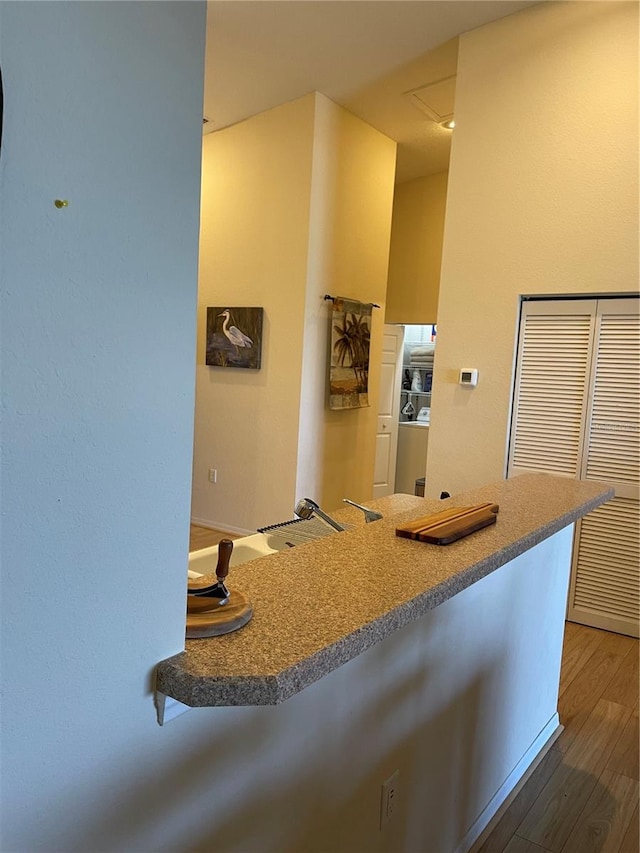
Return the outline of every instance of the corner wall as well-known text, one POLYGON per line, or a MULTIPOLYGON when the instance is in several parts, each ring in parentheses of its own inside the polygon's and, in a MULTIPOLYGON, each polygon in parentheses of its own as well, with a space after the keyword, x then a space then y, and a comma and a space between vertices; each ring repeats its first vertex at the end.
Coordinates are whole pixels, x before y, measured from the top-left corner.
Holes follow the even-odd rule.
POLYGON ((458 492, 505 475, 513 368, 520 294, 627 293, 638 290, 638 8, 636 3, 544 3, 461 36, 456 94, 456 122, 451 155, 438 320, 438 341, 427 465, 427 493, 458 492), (474 390, 457 385, 460 367, 479 368, 479 384, 474 390))
POLYGON ((297 497, 312 496, 328 511, 340 507, 344 496, 361 502, 372 498, 384 317, 393 197, 396 143, 320 94, 316 94, 316 113, 303 372, 300 407, 297 497), (379 304, 372 310, 368 408, 334 412, 328 408, 328 370, 332 303, 323 301, 326 293, 379 304))

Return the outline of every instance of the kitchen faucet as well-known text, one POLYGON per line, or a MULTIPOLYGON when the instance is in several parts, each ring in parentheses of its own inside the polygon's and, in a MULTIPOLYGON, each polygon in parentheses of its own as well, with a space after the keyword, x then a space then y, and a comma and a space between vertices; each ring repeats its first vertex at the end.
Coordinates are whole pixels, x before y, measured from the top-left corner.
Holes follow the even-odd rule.
POLYGON ((316 502, 309 498, 303 498, 296 504, 294 512, 296 516, 302 519, 310 519, 314 514, 318 516, 331 526, 338 531, 343 531, 346 529, 329 516, 320 508, 316 502))

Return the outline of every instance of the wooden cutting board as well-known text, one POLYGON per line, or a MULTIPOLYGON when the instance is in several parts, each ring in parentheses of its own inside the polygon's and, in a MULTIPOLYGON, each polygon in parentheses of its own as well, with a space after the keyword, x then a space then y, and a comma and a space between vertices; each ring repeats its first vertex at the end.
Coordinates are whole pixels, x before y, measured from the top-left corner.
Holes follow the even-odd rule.
POLYGON ((455 507, 427 516, 422 517, 411 522, 396 528, 396 535, 402 537, 433 544, 445 545, 453 542, 489 525, 496 523, 499 506, 493 503, 485 503, 468 507, 455 507))
POLYGON ((233 632, 244 626, 252 618, 253 612, 251 602, 243 592, 233 591, 230 596, 228 603, 222 606, 218 606, 214 603, 211 610, 201 610, 194 612, 187 612, 186 629, 186 638, 192 639, 217 636, 233 632))

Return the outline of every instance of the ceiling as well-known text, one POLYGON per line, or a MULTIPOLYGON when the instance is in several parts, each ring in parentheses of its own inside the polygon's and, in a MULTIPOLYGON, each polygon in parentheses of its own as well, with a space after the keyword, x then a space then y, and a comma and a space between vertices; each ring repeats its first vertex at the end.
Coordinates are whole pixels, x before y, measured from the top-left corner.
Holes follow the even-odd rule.
POLYGON ((536 3, 507 0, 209 0, 208 9, 204 115, 209 119, 205 132, 213 132, 316 90, 398 142, 396 182, 444 171, 448 167, 451 133, 432 120, 411 94, 441 80, 454 77, 441 93, 429 88, 419 95, 424 102, 439 94, 439 110, 453 100, 458 48, 458 35, 536 3))
POLYGON ((209 119, 205 132, 217 131, 268 109, 317 90, 399 143, 396 180, 400 182, 448 169, 451 134, 430 118, 411 93, 418 91, 422 102, 435 102, 438 111, 452 110, 459 34, 533 5, 535 1, 497 0, 209 0, 208 12, 204 115, 209 119), (447 78, 454 78, 440 87, 423 88, 447 78))

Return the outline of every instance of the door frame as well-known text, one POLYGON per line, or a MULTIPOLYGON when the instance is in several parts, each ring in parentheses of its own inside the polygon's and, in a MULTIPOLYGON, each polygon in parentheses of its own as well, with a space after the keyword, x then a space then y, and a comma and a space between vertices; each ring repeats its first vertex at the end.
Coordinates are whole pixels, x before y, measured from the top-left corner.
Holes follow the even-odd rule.
MULTIPOLYGON (((405 330, 405 326, 397 324, 385 324, 383 328, 383 336, 392 336, 396 338, 394 375, 390 416, 394 427, 391 436, 391 441, 389 451, 387 472, 388 476, 388 484, 391 490, 384 493, 392 495, 395 491, 395 474, 396 470, 401 383, 405 330)), ((380 412, 380 407, 383 395, 379 394, 378 410, 375 422, 375 431, 374 442, 377 450, 378 437, 383 434, 380 428, 380 418, 389 414, 380 412)), ((383 497, 385 495, 376 493, 375 475, 372 490, 372 498, 383 497)), ((380 369, 382 378, 382 369, 385 362, 381 361, 380 369)))

